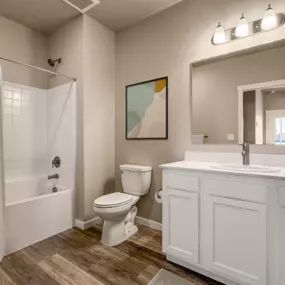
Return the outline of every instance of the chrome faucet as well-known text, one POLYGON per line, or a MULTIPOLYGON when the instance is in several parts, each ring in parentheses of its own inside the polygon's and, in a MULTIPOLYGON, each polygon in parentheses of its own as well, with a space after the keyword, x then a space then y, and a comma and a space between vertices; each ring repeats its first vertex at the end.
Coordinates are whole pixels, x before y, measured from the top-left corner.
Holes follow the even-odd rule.
POLYGON ((243 143, 242 146, 242 152, 241 152, 243 159, 243 165, 249 165, 249 143, 243 143))
POLYGON ((59 174, 55 174, 53 175, 49 175, 48 177, 49 181, 51 179, 59 179, 59 174))

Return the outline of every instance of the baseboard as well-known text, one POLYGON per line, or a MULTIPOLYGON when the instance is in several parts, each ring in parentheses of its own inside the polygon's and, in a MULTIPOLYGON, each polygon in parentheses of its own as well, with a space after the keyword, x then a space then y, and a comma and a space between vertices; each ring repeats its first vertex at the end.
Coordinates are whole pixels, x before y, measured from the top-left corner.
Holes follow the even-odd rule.
POLYGON ((75 220, 74 226, 82 230, 85 230, 97 224, 103 223, 102 222, 101 218, 97 217, 94 218, 84 222, 76 219, 75 220))
POLYGON ((143 225, 153 229, 155 229, 159 231, 162 231, 162 224, 154 221, 150 220, 140 217, 137 216, 136 219, 136 223, 139 225, 143 225))
MULTIPOLYGON (((97 224, 103 223, 102 222, 102 220, 98 217, 96 217, 85 222, 75 219, 75 227, 76 227, 82 230, 85 230, 97 224)), ((159 231, 162 231, 162 224, 157 222, 140 217, 136 217, 136 223, 139 225, 143 225, 153 229, 155 229, 159 231)))

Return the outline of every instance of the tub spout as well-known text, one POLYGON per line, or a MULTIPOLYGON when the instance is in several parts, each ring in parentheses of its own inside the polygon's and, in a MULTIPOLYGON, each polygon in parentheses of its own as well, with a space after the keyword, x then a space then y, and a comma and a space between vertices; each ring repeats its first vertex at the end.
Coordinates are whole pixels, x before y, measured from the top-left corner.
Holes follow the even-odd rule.
POLYGON ((51 179, 59 179, 59 174, 55 174, 53 175, 49 175, 48 177, 49 181, 51 179))

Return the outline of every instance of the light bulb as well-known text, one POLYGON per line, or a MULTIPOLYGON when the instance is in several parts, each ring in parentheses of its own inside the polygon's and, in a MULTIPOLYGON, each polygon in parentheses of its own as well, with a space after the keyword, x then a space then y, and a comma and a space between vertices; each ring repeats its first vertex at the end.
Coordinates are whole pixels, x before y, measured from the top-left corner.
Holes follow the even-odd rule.
POLYGON ((274 11, 271 7, 271 5, 269 5, 268 9, 266 11, 263 16, 262 20, 261 27, 263 30, 268 30, 273 29, 277 27, 277 19, 276 15, 274 11))
POLYGON ((236 37, 247 37, 249 34, 249 27, 247 19, 245 18, 243 14, 242 15, 236 27, 235 33, 236 37))
POLYGON ((213 38, 213 42, 216 44, 221 44, 226 42, 226 37, 224 28, 222 27, 220 23, 219 23, 215 31, 213 38))

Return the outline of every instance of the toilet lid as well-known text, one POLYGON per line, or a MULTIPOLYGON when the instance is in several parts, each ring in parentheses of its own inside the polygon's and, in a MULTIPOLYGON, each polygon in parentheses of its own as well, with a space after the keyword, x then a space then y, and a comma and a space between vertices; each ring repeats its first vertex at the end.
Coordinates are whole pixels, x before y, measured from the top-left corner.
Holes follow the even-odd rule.
POLYGON ((94 205, 97 207, 115 207, 124 205, 130 202, 133 198, 134 197, 130 195, 125 193, 115 192, 117 193, 114 193, 102 196, 98 198, 94 201, 94 205))

